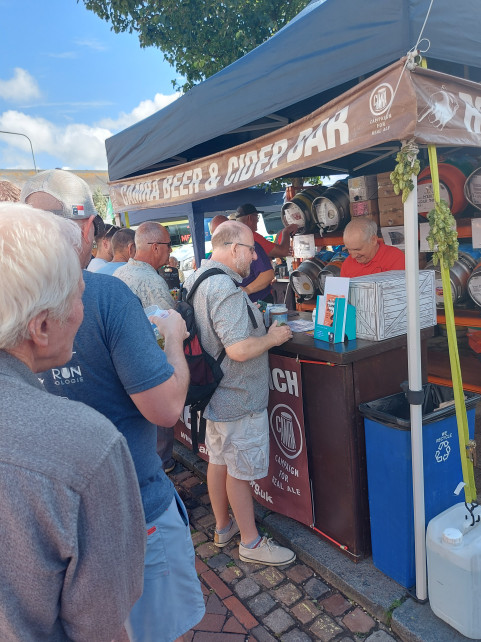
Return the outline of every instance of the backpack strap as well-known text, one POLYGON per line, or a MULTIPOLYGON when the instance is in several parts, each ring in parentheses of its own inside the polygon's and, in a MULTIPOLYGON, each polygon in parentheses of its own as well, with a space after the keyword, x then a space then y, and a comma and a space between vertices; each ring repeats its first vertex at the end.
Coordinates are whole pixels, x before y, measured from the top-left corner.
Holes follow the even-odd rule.
MULTIPOLYGON (((218 274, 229 276, 224 271, 219 268, 209 268, 198 277, 195 281, 190 290, 188 290, 185 296, 185 300, 188 302, 193 296, 195 292, 201 283, 205 280, 211 276, 218 274)), ((249 317, 254 329, 258 329, 258 324, 256 320, 253 312, 249 304, 247 302, 247 309, 249 317)), ((230 277, 236 288, 240 288, 240 283, 236 281, 230 277)), ((225 350, 223 350, 222 358, 223 359, 225 354, 225 350)))
MULTIPOLYGON (((188 302, 193 296, 195 292, 201 283, 208 278, 216 274, 228 276, 224 271, 219 268, 209 268, 198 277, 195 281, 191 288, 187 292, 185 300, 188 302)), ((237 286, 239 285, 232 278, 232 280, 237 286)))

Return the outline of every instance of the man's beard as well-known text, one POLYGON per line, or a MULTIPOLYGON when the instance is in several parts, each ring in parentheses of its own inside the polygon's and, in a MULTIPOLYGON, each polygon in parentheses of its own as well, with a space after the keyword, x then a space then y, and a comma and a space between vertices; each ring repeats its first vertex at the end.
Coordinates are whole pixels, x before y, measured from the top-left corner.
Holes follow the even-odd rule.
POLYGON ((244 258, 237 258, 235 262, 235 265, 236 271, 240 276, 244 278, 248 277, 250 273, 250 269, 251 261, 244 258))

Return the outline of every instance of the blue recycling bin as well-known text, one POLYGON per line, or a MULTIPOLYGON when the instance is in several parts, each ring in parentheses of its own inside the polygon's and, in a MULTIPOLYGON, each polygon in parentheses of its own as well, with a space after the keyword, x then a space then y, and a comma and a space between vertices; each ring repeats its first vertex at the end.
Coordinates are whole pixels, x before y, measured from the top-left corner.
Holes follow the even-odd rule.
MULTIPOLYGON (((362 404, 358 408, 364 416, 368 486, 373 562, 377 568, 406 588, 414 587, 415 580, 414 523, 413 507, 410 406, 403 392, 362 404)), ((452 388, 426 383, 423 387, 425 396, 422 412, 423 449, 426 526, 430 519, 461 500, 454 492, 462 477, 457 425, 452 388)), ((474 439, 475 407, 481 395, 465 391, 469 436, 474 439)))

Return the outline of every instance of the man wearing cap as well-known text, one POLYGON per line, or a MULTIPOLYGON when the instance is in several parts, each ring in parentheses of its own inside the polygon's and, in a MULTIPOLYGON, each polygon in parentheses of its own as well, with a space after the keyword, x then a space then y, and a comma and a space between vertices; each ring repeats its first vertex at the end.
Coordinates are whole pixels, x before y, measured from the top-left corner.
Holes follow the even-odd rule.
POLYGON ((236 212, 236 220, 246 225, 253 232, 257 258, 252 262, 250 274, 242 282, 241 286, 253 302, 260 300, 273 303, 273 299, 271 282, 273 281, 275 275, 270 258, 278 256, 285 256, 289 253, 290 237, 290 233, 296 231, 298 226, 294 224, 285 229, 285 233, 283 236, 283 242, 280 246, 268 241, 257 232, 258 217, 261 212, 256 209, 254 205, 248 203, 239 207, 236 212))
MULTIPOLYGON (((52 393, 86 403, 108 417, 126 438, 135 466, 140 488, 146 523, 147 545, 145 564, 143 594, 134 606, 126 623, 131 642, 174 641, 200 621, 205 611, 204 602, 194 564, 195 559, 185 507, 162 468, 162 462, 156 452, 157 424, 173 427, 183 409, 189 378, 189 374, 183 351, 183 341, 186 337, 185 322, 172 309, 166 318, 152 317, 165 341, 165 353, 158 346, 150 324, 137 297, 118 279, 84 271, 85 289, 83 297, 84 319, 75 338, 73 358, 61 369, 55 368, 43 373, 45 387, 52 393), (185 608, 185 595, 189 595, 189 609, 185 608)), ((81 265, 85 266, 89 258, 93 240, 93 220, 96 213, 87 183, 72 173, 61 170, 50 170, 34 175, 25 183, 21 196, 22 200, 78 222, 81 228, 82 244, 79 253, 81 265)), ((107 594, 113 588, 109 585, 103 587, 107 594)))
POLYGON ((101 267, 102 267, 112 260, 113 256, 112 242, 112 238, 116 232, 120 229, 114 225, 108 224, 104 226, 101 234, 95 234, 95 240, 97 248, 96 256, 92 258, 88 265, 87 270, 91 272, 96 272, 101 267))
POLYGON ((2 304, 0 308, 0 383, 2 396, 0 419, 0 493, 2 514, 0 524, 0 637, 1 641, 70 640, 108 641, 119 637, 129 611, 142 592, 145 536, 144 518, 134 465, 125 439, 105 417, 88 406, 49 394, 39 380, 37 373, 54 366, 58 371, 71 357, 74 338, 83 316, 82 295, 84 285, 75 246, 81 242, 79 227, 70 221, 19 203, 2 203, 0 207, 0 271, 2 275, 2 304))
POLYGON ((296 224, 291 224, 282 229, 282 239, 280 243, 273 243, 269 241, 257 232, 258 215, 263 213, 257 210, 255 206, 249 203, 247 203, 237 208, 236 215, 236 219, 245 224, 252 230, 255 242, 259 243, 269 258, 273 259, 280 257, 285 257, 289 254, 290 248, 290 238, 297 230, 299 226, 296 224))
POLYGON ((393 270, 405 270, 405 254, 398 248, 387 245, 377 236, 377 226, 376 222, 367 217, 362 216, 353 218, 346 227, 343 234, 344 244, 349 255, 342 263, 340 276, 345 277, 354 277, 361 276, 393 270))
POLYGON ((135 231, 129 228, 119 228, 112 237, 112 246, 113 256, 112 261, 108 262, 97 270, 97 274, 106 274, 113 275, 116 270, 127 263, 127 261, 135 255, 135 231))

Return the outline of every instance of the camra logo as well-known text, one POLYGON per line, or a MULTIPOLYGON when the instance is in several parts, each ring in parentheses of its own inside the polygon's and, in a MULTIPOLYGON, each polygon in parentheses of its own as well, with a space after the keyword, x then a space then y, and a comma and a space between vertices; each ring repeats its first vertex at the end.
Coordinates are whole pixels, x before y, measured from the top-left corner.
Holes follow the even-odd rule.
POLYGON ((55 386, 61 386, 75 384, 83 381, 81 370, 79 366, 75 367, 71 366, 72 367, 52 368, 52 375, 55 386))
POLYGON ((394 93, 390 83, 382 83, 375 88, 371 94, 370 99, 370 104, 369 104, 371 113, 375 116, 379 116, 386 112, 391 105, 394 93))
POLYGON ((272 410, 270 416, 270 427, 273 435, 278 446, 286 458, 293 459, 299 455, 302 449, 303 443, 302 431, 298 420, 295 414, 289 406, 282 404, 278 404, 272 410))

